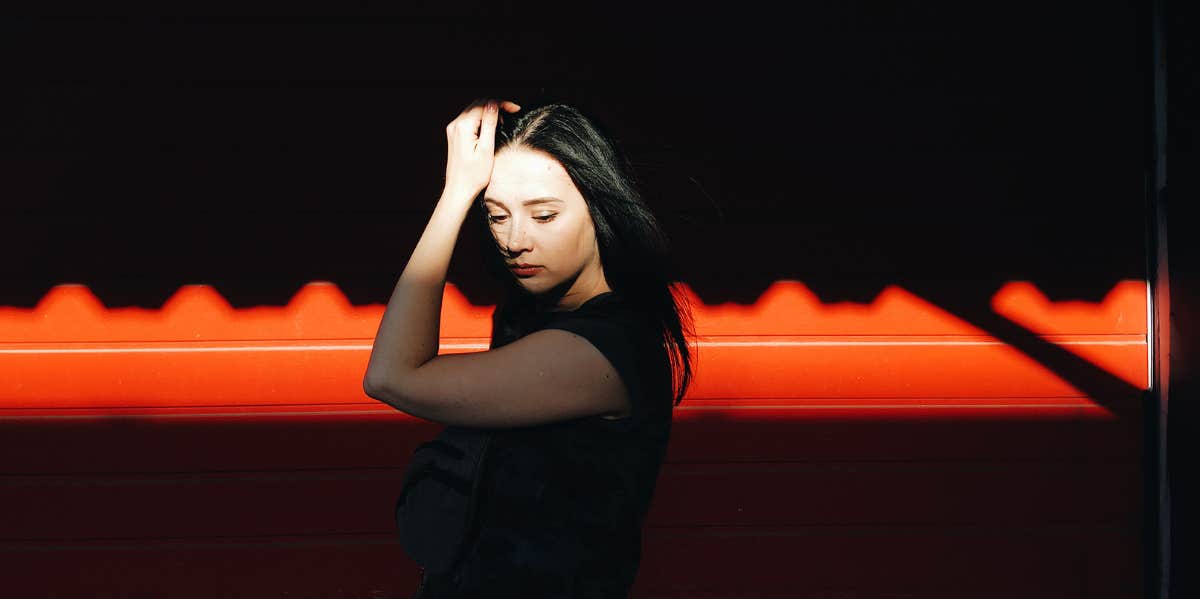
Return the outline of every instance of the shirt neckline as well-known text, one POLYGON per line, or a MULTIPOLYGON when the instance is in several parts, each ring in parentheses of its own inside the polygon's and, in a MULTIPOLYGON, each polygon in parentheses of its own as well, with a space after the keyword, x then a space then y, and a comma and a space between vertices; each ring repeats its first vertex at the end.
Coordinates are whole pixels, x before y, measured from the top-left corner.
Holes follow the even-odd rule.
POLYGON ((602 292, 590 298, 578 307, 575 311, 582 309, 590 304, 594 303, 598 300, 605 297, 609 296, 614 295, 615 292, 611 291, 605 291, 607 292, 602 292))
POLYGON ((559 311, 554 311, 540 312, 546 316, 551 317, 574 314, 577 313, 593 304, 599 303, 598 301, 615 295, 615 291, 605 291, 607 292, 602 292, 590 298, 573 310, 559 311))

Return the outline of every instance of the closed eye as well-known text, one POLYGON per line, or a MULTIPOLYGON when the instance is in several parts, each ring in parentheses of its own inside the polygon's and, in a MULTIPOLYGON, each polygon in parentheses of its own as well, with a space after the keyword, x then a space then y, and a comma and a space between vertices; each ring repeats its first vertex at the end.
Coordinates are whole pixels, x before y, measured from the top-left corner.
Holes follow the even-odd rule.
MULTIPOLYGON (((490 223, 497 224, 504 221, 501 220, 507 218, 507 215, 490 215, 489 218, 490 223)), ((539 216, 533 218, 540 222, 548 222, 554 219, 558 214, 549 214, 551 215, 539 216)))

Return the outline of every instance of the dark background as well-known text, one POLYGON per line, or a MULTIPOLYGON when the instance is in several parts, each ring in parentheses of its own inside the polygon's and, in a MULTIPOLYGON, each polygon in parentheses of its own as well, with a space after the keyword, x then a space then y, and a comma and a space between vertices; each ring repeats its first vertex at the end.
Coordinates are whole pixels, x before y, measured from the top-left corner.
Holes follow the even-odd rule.
MULTIPOLYGON (((1037 4, 834 4, 792 14, 747 4, 729 13, 635 11, 629 6, 574 13, 495 6, 453 15, 415 8, 403 15, 258 17, 32 18, 5 20, 0 51, 17 58, 9 75, 12 128, 2 136, 7 207, 24 222, 4 246, 5 304, 31 306, 55 282, 85 282, 107 305, 157 307, 183 283, 213 283, 234 305, 283 304, 305 281, 332 280, 357 304, 384 301, 438 196, 444 165, 444 125, 476 95, 503 95, 530 105, 554 100, 576 104, 608 126, 624 143, 681 259, 681 276, 709 302, 752 302, 774 279, 802 279, 830 300, 870 301, 883 285, 911 279, 1031 279, 1053 296, 1098 300, 1120 279, 1145 277, 1144 224, 1135 198, 1144 193, 1145 114, 1134 6, 1077 10, 1037 4)), ((473 255, 464 251, 449 277, 480 303, 490 300, 473 255)))
MULTIPOLYGON (((234 306, 281 305, 310 280, 333 280, 355 304, 384 303, 437 198, 444 162, 443 126, 473 97, 504 96, 530 106, 549 101, 574 103, 613 130, 629 153, 678 254, 679 275, 706 303, 751 302, 775 279, 800 279, 827 301, 870 301, 884 285, 898 284, 1036 355, 1039 345, 997 322, 986 301, 1003 282, 1029 279, 1053 299, 1099 300, 1117 281, 1148 277, 1148 172, 1153 159, 1149 3, 834 3, 778 9, 745 1, 721 10, 612 4, 568 11, 560 4, 439 7, 432 3, 331 17, 316 10, 263 18, 244 7, 232 16, 25 16, 0 19, 0 55, 6 56, 0 107, 0 305, 32 307, 53 284, 86 283, 107 306, 159 307, 182 283, 212 283, 234 306)), ((1171 446, 1196 436, 1194 353, 1197 337, 1197 276, 1191 225, 1195 221, 1196 25, 1176 4, 1168 6, 1170 243, 1173 326, 1171 446)), ((1193 552, 1195 487, 1181 460, 1173 468, 1177 565, 1193 552)), ((495 300, 466 234, 449 278, 479 304, 495 300)), ((1086 389, 1111 383, 1095 372, 1066 374, 1086 389)), ((1187 595, 1196 583, 1177 566, 1176 596, 1187 595)))

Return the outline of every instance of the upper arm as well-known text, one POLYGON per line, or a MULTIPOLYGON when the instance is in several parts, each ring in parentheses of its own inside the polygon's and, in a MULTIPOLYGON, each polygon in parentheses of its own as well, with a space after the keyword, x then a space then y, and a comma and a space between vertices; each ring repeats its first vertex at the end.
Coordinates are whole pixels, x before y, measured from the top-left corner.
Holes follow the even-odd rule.
POLYGON ((559 329, 544 329, 532 333, 499 348, 482 352, 439 355, 398 381, 390 381, 385 391, 401 410, 424 419, 451 425, 482 427, 517 427, 603 414, 630 412, 629 391, 611 362, 588 340, 572 332, 559 329))

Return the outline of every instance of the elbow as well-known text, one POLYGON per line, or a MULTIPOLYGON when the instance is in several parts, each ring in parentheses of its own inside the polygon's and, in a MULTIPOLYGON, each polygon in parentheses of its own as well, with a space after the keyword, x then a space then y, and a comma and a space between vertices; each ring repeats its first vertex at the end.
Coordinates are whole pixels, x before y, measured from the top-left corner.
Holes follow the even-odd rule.
POLYGON ((369 374, 363 377, 362 386, 363 390, 366 395, 374 399, 379 399, 378 395, 377 386, 369 374))
POLYGON ((395 405, 394 399, 395 395, 386 380, 382 380, 379 376, 369 371, 365 375, 362 383, 364 392, 367 396, 377 400, 382 401, 391 405, 395 405))
POLYGON ((412 414, 411 410, 403 399, 403 395, 398 390, 390 381, 374 376, 369 372, 364 376, 363 383, 363 391, 369 397, 388 405, 396 410, 410 414, 412 414))

